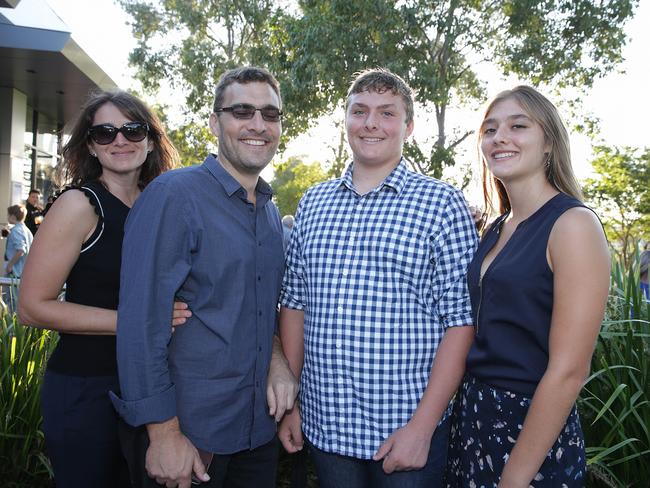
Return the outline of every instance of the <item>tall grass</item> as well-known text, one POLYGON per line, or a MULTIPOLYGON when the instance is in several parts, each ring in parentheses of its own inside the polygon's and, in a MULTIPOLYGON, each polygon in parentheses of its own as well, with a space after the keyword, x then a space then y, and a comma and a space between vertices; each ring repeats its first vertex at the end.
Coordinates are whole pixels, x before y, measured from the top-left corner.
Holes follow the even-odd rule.
POLYGON ((650 483, 650 303, 645 302, 640 291, 637 265, 627 270, 615 259, 612 269, 612 285, 605 317, 592 362, 592 374, 588 379, 578 403, 582 417, 582 423, 587 445, 587 460, 589 472, 589 487, 647 487, 650 483))
POLYGON ((43 435, 41 431, 40 394, 40 387, 47 360, 56 343, 56 334, 50 331, 37 329, 20 325, 15 315, 7 313, 5 309, 0 316, 0 484, 4 487, 30 487, 47 486, 51 474, 48 461, 44 454, 43 435))

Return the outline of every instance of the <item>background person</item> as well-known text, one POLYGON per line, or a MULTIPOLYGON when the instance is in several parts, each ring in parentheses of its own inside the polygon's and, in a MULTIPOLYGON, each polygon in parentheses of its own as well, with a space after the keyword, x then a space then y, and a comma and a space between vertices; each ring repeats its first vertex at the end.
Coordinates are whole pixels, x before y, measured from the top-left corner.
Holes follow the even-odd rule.
MULTIPOLYGON (((33 238, 31 231, 27 228, 24 222, 27 213, 24 205, 13 205, 8 208, 8 223, 13 226, 7 237, 5 253, 7 257, 7 261, 5 265, 5 271, 7 276, 17 278, 21 278, 26 257, 29 252, 33 238)), ((5 303, 9 304, 9 309, 12 313, 16 310, 18 287, 14 286, 4 287, 5 295, 5 303)))
POLYGON ((292 231, 294 224, 294 219, 293 215, 286 215, 282 218, 283 238, 283 244, 285 251, 288 247, 291 236, 292 231))
POLYGON ((640 258, 640 287, 642 291, 644 297, 646 301, 650 301, 650 289, 648 281, 648 271, 650 263, 650 250, 646 250, 641 253, 640 258))
MULTIPOLYGON (((59 331, 60 340, 48 363, 42 389, 43 428, 48 455, 52 463, 57 488, 84 487, 129 487, 128 475, 117 437, 117 416, 108 397, 108 391, 118 389, 115 338, 123 228, 129 210, 145 186, 154 178, 177 164, 178 156, 156 116, 138 99, 123 91, 95 93, 88 100, 72 127, 70 139, 63 149, 62 179, 73 187, 61 195, 52 206, 35 239, 23 273, 19 314, 23 323, 59 331), (65 282, 66 288, 65 301, 56 300, 65 282)), ((175 323, 181 323, 188 314, 179 309, 175 323)))
POLYGON ((568 134, 555 106, 537 91, 526 85, 499 94, 488 106, 479 131, 486 209, 494 203, 502 215, 486 230, 467 274, 476 334, 466 362, 467 376, 457 397, 452 425, 447 476, 448 487, 486 486, 493 487, 583 487, 586 473, 584 441, 575 403, 590 368, 591 358, 602 321, 609 288, 609 252, 603 229, 596 215, 582 203, 580 190, 571 166, 568 134))
POLYGON ((25 226, 26 208, 22 205, 13 205, 8 208, 8 223, 13 226, 7 237, 6 249, 7 261, 5 268, 6 274, 19 278, 22 276, 25 260, 31 246, 33 238, 31 231, 25 226))
POLYGON ((25 223, 34 236, 35 235, 43 219, 43 209, 40 204, 41 191, 37 189, 31 189, 25 204, 27 212, 25 223))

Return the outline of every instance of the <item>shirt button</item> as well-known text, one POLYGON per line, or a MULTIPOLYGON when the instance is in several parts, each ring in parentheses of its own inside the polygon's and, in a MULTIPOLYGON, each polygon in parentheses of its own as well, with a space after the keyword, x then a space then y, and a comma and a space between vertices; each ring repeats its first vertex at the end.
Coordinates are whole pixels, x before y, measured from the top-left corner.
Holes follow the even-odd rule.
POLYGON ((259 274, 257 277, 258 282, 259 281, 261 281, 261 277, 259 274))
POLYGON ((341 348, 341 344, 342 345, 340 341, 336 341, 335 345, 337 349, 338 348, 341 348))
POLYGON ((342 306, 339 306, 337 310, 342 313, 344 309, 343 308, 342 306))
POLYGON ((256 387, 260 388, 258 387, 260 387, 260 382, 258 381, 256 381, 256 387))
POLYGON ((344 276, 348 276, 349 272, 346 268, 344 271, 343 269, 342 275, 344 276))
POLYGON ((262 242, 260 241, 258 241, 258 246, 261 247, 262 246, 262 242))
POLYGON ((258 316, 262 316, 262 311, 260 310, 258 310, 258 316))

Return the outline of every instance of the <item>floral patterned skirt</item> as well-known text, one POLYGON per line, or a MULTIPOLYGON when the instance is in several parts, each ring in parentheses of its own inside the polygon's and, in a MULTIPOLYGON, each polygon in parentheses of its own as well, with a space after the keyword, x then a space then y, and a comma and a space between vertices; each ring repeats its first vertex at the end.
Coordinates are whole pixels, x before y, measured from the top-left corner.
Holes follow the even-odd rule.
MULTIPOLYGON (((519 394, 493 388, 479 382, 471 376, 467 376, 456 399, 453 413, 445 484, 449 488, 496 488, 505 464, 522 428, 531 399, 519 394)), ((550 450, 539 471, 531 483, 531 487, 575 488, 584 486, 586 474, 584 439, 577 411, 574 406, 557 440, 550 450)))

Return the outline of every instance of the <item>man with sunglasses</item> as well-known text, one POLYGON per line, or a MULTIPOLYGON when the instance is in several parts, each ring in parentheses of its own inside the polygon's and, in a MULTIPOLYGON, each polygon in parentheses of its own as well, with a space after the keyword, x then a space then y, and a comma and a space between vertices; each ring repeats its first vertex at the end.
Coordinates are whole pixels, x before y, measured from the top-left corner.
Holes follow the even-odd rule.
POLYGON ((281 294, 280 331, 284 348, 295 375, 302 373, 300 405, 282 419, 278 436, 289 453, 303 448, 303 430, 322 488, 380 488, 397 487, 430 488, 442 486, 449 432, 449 403, 463 376, 464 362, 474 334, 465 274, 478 238, 462 193, 447 184, 411 171, 402 155, 403 143, 413 131, 413 93, 403 79, 386 70, 376 69, 360 73, 347 92, 345 123, 353 160, 343 177, 311 187, 300 201, 287 255, 287 265, 281 294))
MULTIPOLYGON (((125 231, 117 340, 118 358, 122 398, 113 397, 116 408, 129 425, 145 425, 150 444, 133 448, 149 476, 135 473, 135 486, 155 486, 153 481, 171 486, 188 487, 192 472, 196 483, 209 481, 206 486, 274 487, 278 448, 276 422, 295 397, 296 383, 286 364, 278 339, 274 337, 277 303, 284 265, 281 224, 278 210, 271 200, 271 188, 259 176, 276 152, 281 132, 281 101, 278 83, 268 71, 253 66, 224 72, 218 83, 209 127, 219 141, 217 155, 209 155, 202 165, 169 172, 150 183, 130 212, 125 231), (175 297, 188 304, 193 316, 172 334, 166 325, 175 297)), ((128 139, 131 128, 122 126, 120 130, 128 139)))

